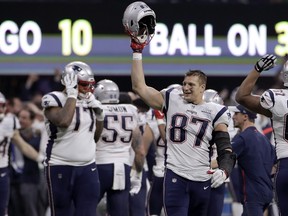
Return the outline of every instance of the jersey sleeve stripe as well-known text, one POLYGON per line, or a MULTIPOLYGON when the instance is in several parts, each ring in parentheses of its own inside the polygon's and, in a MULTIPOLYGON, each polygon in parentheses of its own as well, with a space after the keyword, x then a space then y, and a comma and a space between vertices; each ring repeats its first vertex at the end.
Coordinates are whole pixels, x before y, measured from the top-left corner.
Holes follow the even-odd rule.
POLYGON ((167 90, 165 94, 166 94, 166 98, 165 102, 166 104, 165 103, 166 111, 168 111, 169 105, 170 94, 172 90, 173 89, 168 89, 170 90, 167 90))
POLYGON ((58 97, 54 94, 50 93, 49 95, 50 95, 54 98, 57 103, 59 107, 62 107, 62 105, 58 97))
POLYGON ((212 124, 214 128, 215 121, 216 122, 223 114, 224 113, 228 110, 227 109, 226 107, 223 107, 217 114, 213 120, 212 124))
POLYGON ((272 101, 273 105, 274 108, 275 102, 275 98, 273 92, 270 90, 268 90, 268 92, 272 101))

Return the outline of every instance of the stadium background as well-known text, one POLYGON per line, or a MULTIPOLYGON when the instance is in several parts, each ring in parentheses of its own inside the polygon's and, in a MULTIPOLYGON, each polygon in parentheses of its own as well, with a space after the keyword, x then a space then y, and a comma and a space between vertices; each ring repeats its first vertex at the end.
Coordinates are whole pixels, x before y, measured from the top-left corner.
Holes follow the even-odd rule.
MULTIPOLYGON (((121 91, 131 91, 130 76, 131 50, 129 46, 129 38, 125 35, 121 21, 124 9, 131 1, 64 1, 1 1, 0 26, 0 89, 7 97, 16 96, 30 73, 34 73, 48 78, 52 76, 55 68, 63 69, 64 65, 73 60, 79 60, 84 61, 91 65, 97 80, 108 78, 118 83, 121 91), (71 20, 72 25, 78 20, 87 20, 91 25, 93 33, 92 48, 90 52, 82 56, 75 54, 72 47, 71 54, 64 56, 61 50, 64 42, 59 27, 60 20, 71 20), (42 43, 38 51, 33 54, 25 54, 21 48, 21 42, 18 43, 19 48, 12 54, 5 53, 3 43, 9 44, 9 36, 11 32, 3 30, 3 23, 8 20, 14 22, 19 29, 12 34, 20 37, 20 30, 26 21, 35 21, 41 29, 42 43)), ((280 22, 288 23, 284 3, 273 4, 263 1, 259 2, 235 1, 146 1, 157 14, 157 22, 166 24, 170 37, 175 24, 181 24, 188 39, 188 25, 192 23, 197 26, 197 45, 202 46, 205 39, 204 26, 210 23, 213 27, 213 43, 222 46, 222 53, 217 56, 205 55, 191 55, 181 53, 180 49, 173 55, 164 54, 160 55, 152 55, 149 46, 144 50, 144 68, 147 75, 147 83, 159 89, 163 88, 172 83, 181 83, 185 72, 190 69, 200 69, 207 73, 209 78, 207 87, 215 89, 219 91, 226 88, 231 91, 238 86, 262 53, 256 51, 253 55, 248 54, 248 50, 239 56, 232 55, 227 47, 227 32, 231 26, 239 23, 247 28, 251 24, 258 27, 264 24, 267 28, 267 43, 263 45, 268 53, 274 53, 277 45, 283 46, 284 52, 277 54, 281 63, 281 57, 288 52, 288 48, 279 41, 279 33, 275 29, 276 24, 280 22)), ((268 72, 264 72, 258 84, 260 88, 267 88, 274 85, 279 66, 268 72)), ((32 44, 33 40, 29 31, 28 43, 32 44)), ((238 39, 238 46, 242 39, 238 39)))

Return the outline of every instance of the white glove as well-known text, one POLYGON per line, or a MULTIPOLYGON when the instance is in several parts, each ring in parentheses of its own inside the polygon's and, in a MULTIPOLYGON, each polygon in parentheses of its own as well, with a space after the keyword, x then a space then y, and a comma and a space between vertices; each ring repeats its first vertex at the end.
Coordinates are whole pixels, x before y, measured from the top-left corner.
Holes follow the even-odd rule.
POLYGON ((275 55, 271 54, 269 55, 267 54, 265 55, 257 61, 254 67, 257 72, 262 73, 260 72, 269 70, 275 66, 277 60, 275 55))
POLYGON ((104 121, 104 116, 105 118, 103 111, 102 105, 100 101, 99 101, 95 98, 94 94, 93 94, 89 92, 86 102, 87 102, 87 106, 90 108, 92 108, 96 115, 96 119, 99 121, 104 121))
POLYGON ((130 175, 131 186, 130 193, 132 196, 139 193, 140 190, 142 185, 142 172, 138 173, 136 170, 132 169, 130 175))
POLYGON ((77 81, 78 83, 77 76, 75 73, 66 73, 62 78, 61 82, 62 82, 63 86, 64 84, 66 88, 66 92, 68 96, 68 98, 73 98, 77 99, 78 94, 77 81))
POLYGON ((216 188, 220 186, 224 183, 227 178, 225 171, 224 171, 220 169, 215 169, 217 170, 211 170, 213 171, 209 170, 208 173, 211 174, 212 174, 211 184, 211 188, 216 188))

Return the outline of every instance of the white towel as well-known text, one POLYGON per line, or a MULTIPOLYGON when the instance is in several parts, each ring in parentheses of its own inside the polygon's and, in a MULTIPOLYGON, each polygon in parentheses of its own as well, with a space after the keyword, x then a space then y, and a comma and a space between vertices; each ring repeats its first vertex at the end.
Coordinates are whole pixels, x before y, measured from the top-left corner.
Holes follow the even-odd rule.
POLYGON ((124 190, 125 188, 125 167, 123 163, 114 163, 114 173, 113 184, 112 189, 115 190, 124 190))

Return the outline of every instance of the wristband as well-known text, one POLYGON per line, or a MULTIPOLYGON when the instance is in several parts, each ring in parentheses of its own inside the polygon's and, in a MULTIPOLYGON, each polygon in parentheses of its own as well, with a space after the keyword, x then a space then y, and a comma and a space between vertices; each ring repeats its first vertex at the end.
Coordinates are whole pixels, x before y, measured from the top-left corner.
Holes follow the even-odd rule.
POLYGON ((66 90, 66 91, 68 98, 72 98, 77 99, 78 94, 78 90, 74 88, 69 88, 67 89, 66 90))
POLYGON ((133 53, 133 60, 142 60, 142 53, 133 53))

